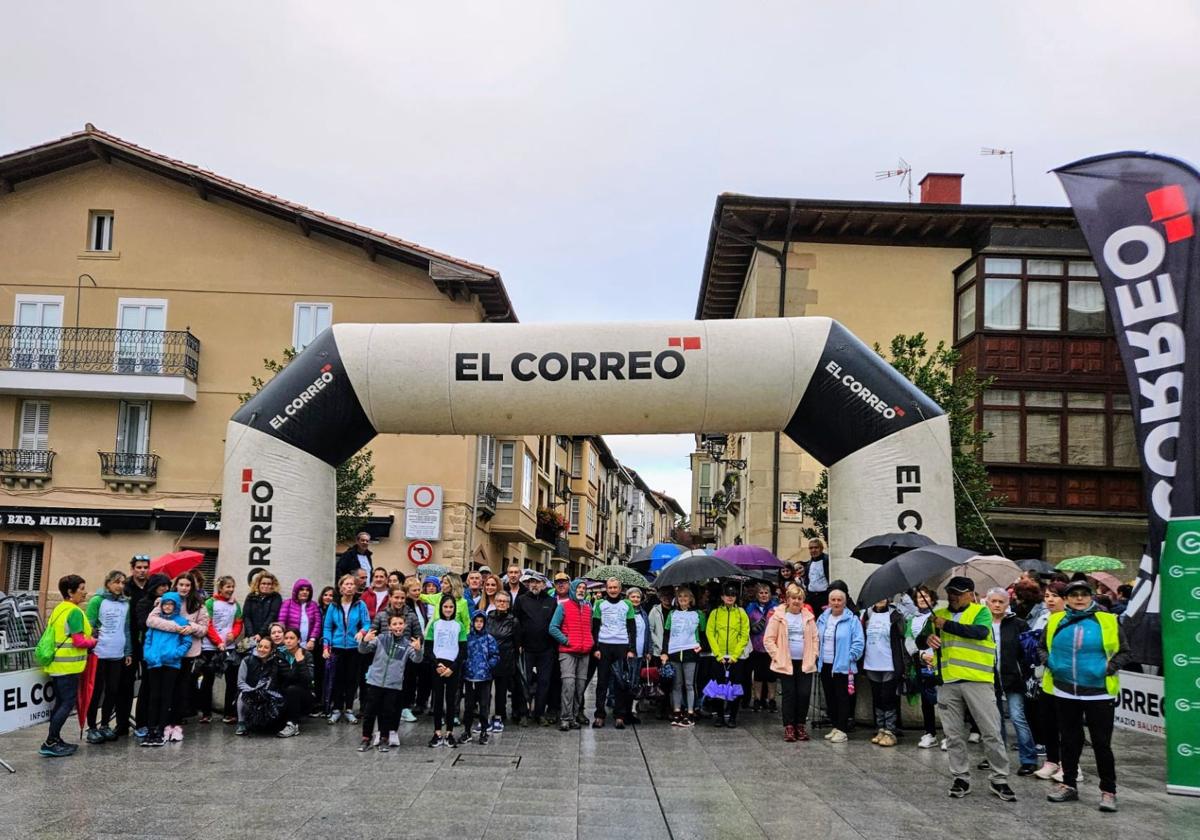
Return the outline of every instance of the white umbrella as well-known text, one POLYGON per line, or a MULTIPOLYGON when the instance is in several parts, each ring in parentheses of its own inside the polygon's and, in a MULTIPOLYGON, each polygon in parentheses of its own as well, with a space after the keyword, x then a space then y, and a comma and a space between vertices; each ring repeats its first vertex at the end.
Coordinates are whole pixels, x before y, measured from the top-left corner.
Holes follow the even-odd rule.
POLYGON ((952 577, 964 576, 974 580, 976 593, 983 597, 990 588, 1009 588, 1021 575, 1022 571, 1015 562, 1004 557, 980 555, 945 571, 927 581, 927 585, 938 592, 941 597, 946 597, 945 586, 952 577))

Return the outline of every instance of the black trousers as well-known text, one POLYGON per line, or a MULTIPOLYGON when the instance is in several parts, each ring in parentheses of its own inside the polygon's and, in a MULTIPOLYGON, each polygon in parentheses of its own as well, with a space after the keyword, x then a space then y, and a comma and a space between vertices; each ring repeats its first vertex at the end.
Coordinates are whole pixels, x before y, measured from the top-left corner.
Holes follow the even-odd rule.
MULTIPOLYGON (((595 717, 602 718, 606 717, 605 704, 609 690, 613 666, 625 659, 629 651, 629 646, 624 644, 600 643, 596 646, 600 655, 597 663, 595 717)), ((625 718, 629 715, 630 699, 626 690, 622 687, 615 690, 614 716, 618 718, 625 718)))
POLYGON ((439 676, 436 672, 436 663, 432 681, 431 702, 435 731, 446 732, 451 728, 456 714, 456 701, 459 684, 458 663, 438 660, 438 664, 444 664, 454 669, 454 673, 447 677, 439 676))
POLYGON ((1046 754, 1046 761, 1050 763, 1061 764, 1062 760, 1061 739, 1061 731, 1057 716, 1057 706, 1055 696, 1039 691, 1032 715, 1027 712, 1027 717, 1033 725, 1035 741, 1045 746, 1046 754))
POLYGON ((131 656, 132 665, 122 674, 122 678, 116 712, 116 730, 123 733, 128 731, 131 716, 136 727, 145 726, 147 721, 146 686, 146 671, 142 656, 141 643, 135 642, 131 656), (136 713, 134 710, 135 682, 141 679, 141 691, 137 699, 136 713))
POLYGON ((489 711, 491 707, 492 680, 477 681, 463 680, 465 702, 463 716, 463 725, 466 731, 470 732, 473 721, 478 716, 485 730, 489 724, 489 711))
POLYGON ((832 664, 825 664, 821 670, 821 681, 829 717, 833 727, 843 732, 847 732, 852 706, 852 700, 848 690, 848 674, 833 673, 832 664))
POLYGON ((1110 700, 1078 700, 1059 697, 1053 697, 1061 741, 1063 783, 1071 787, 1076 787, 1079 761, 1083 747, 1083 728, 1086 724, 1096 762, 1100 791, 1116 794, 1116 779, 1115 760, 1111 745, 1114 726, 1115 702, 1110 700))
POLYGON ((782 692, 781 704, 783 725, 801 726, 805 725, 809 709, 812 687, 812 674, 802 672, 802 660, 792 660, 793 674, 776 674, 781 682, 782 692))
POLYGON ((362 735, 364 739, 370 738, 377 721, 381 739, 385 742, 389 735, 398 728, 402 690, 369 685, 363 702, 362 735))
POLYGON ((362 659, 356 648, 333 648, 331 652, 336 661, 334 668, 334 683, 330 702, 331 710, 350 711, 353 707, 355 696, 362 678, 362 659))
POLYGON ((118 705, 125 673, 127 669, 123 659, 98 659, 92 698, 87 711, 87 726, 92 729, 108 726, 118 705))
POLYGON ((173 691, 167 725, 178 726, 182 725, 183 718, 190 716, 194 711, 195 682, 193 675, 194 658, 183 658, 173 691))
POLYGON ((504 662, 495 673, 493 678, 494 692, 494 714, 503 721, 507 722, 508 694, 513 693, 513 720, 519 720, 523 715, 520 704, 520 681, 516 673, 515 664, 509 663, 508 671, 504 671, 504 662))
POLYGON ((215 658, 224 665, 212 671, 206 671, 201 678, 197 706, 200 713, 209 716, 213 713, 212 692, 218 671, 222 672, 224 687, 222 710, 225 716, 237 717, 237 700, 239 692, 237 684, 238 665, 228 663, 225 652, 215 650, 202 652, 202 657, 215 658))
POLYGON ((147 725, 153 733, 160 734, 165 726, 170 725, 170 714, 174 691, 180 672, 177 668, 160 667, 147 669, 146 687, 142 692, 147 695, 148 716, 147 725))
POLYGON ((527 710, 533 718, 548 717, 547 703, 553 675, 557 666, 557 657, 553 648, 535 652, 526 650, 523 654, 526 682, 532 696, 532 708, 527 710))
POLYGON ((937 678, 923 673, 920 677, 921 693, 921 707, 924 733, 931 735, 936 735, 936 725, 935 710, 937 699, 937 678))

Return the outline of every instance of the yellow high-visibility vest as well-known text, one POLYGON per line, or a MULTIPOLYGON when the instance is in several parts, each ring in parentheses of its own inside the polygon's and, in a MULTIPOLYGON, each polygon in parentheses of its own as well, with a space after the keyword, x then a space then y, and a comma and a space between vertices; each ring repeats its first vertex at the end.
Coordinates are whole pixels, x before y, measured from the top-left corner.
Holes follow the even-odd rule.
MULTIPOLYGON (((1100 625, 1102 637, 1102 647, 1108 660, 1120 649, 1118 616, 1097 610, 1093 615, 1100 625)), ((1051 649, 1058 626, 1066 615, 1066 611, 1050 614, 1045 630, 1045 643, 1048 654, 1051 649)), ((1119 697, 1119 675, 1106 675, 1105 688, 1107 694, 1119 697)), ((1042 692, 1053 695, 1054 691, 1052 674, 1048 665, 1044 670, 1042 681, 1042 692)))
POLYGON ((47 624, 53 629, 55 646, 54 661, 44 669, 49 676, 61 676, 81 673, 85 670, 88 653, 87 648, 78 648, 72 642, 67 627, 67 622, 72 610, 79 610, 83 617, 83 635, 91 636, 92 629, 86 614, 75 604, 65 600, 54 608, 47 624))
MULTIPOLYGON (((988 637, 978 640, 961 637, 943 629, 938 632, 941 641, 940 658, 940 673, 944 682, 965 681, 990 683, 994 681, 995 657, 996 645, 989 626, 988 637)), ((956 620, 948 608, 940 608, 934 611, 934 615, 966 625, 973 625, 980 612, 986 610, 985 606, 978 604, 969 604, 956 620)))

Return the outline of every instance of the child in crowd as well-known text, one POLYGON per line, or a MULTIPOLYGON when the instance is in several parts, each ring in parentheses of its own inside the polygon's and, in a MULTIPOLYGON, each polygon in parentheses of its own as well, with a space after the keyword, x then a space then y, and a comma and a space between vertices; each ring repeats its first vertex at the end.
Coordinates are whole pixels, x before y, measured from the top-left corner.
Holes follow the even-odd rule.
POLYGON ((457 743, 451 730, 455 714, 455 702, 458 686, 461 663, 466 657, 467 632, 456 616, 458 605, 454 594, 442 594, 438 609, 437 618, 429 623, 426 630, 426 640, 431 643, 434 668, 432 692, 433 719, 435 731, 429 743, 430 748, 442 746, 456 747, 457 743))
POLYGON ((93 696, 87 712, 88 729, 85 738, 89 744, 98 744, 117 740, 117 735, 109 725, 115 709, 124 672, 132 663, 132 638, 130 600, 124 593, 126 576, 121 570, 112 570, 106 576, 103 588, 87 602, 86 615, 92 625, 96 643, 93 653, 97 658, 93 696))
POLYGON ((500 661, 499 649, 496 640, 486 631, 487 615, 479 610, 472 618, 472 628, 467 640, 467 652, 463 670, 465 682, 465 708, 463 718, 464 731, 461 740, 464 744, 472 740, 472 723, 477 714, 482 725, 479 737, 479 744, 486 744, 489 739, 488 713, 491 707, 491 691, 493 674, 500 661))
POLYGON ((190 625, 183 611, 183 601, 177 592, 166 592, 148 617, 146 638, 143 653, 147 670, 148 722, 149 732, 140 745, 144 747, 161 747, 167 742, 165 728, 168 724, 175 684, 180 675, 181 661, 192 645, 192 636, 196 628, 190 625))
POLYGON ((238 659, 233 654, 237 640, 242 635, 243 623, 241 607, 234 597, 236 582, 232 576, 221 576, 215 584, 216 594, 204 603, 209 622, 207 635, 201 640, 203 677, 200 684, 198 705, 200 713, 199 722, 206 725, 212 719, 212 690, 217 674, 224 674, 224 702, 222 707, 226 724, 237 723, 236 710, 238 659))
POLYGON ((407 631, 405 614, 398 611, 389 616, 387 629, 381 636, 373 627, 358 644, 358 652, 363 655, 374 654, 367 674, 368 694, 363 705, 362 739, 357 751, 364 752, 370 749, 372 732, 378 719, 379 727, 379 752, 388 752, 390 747, 399 745, 397 729, 400 710, 400 701, 407 663, 419 661, 422 655, 420 638, 411 636, 407 631))
MULTIPOLYGON (((173 590, 181 596, 183 616, 187 619, 191 644, 180 663, 180 671, 175 683, 165 735, 169 741, 183 741, 183 720, 194 713, 196 702, 196 665, 202 652, 202 640, 207 634, 209 622, 203 599, 196 593, 194 579, 189 575, 183 574, 176 577, 173 590)), ((147 623, 156 615, 153 610, 147 623)))

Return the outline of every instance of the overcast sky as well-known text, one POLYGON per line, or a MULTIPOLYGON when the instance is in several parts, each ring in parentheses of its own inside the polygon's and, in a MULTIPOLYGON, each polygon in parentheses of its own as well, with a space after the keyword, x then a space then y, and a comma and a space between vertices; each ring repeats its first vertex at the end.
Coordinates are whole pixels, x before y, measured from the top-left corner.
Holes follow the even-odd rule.
MULTIPOLYGON (((0 150, 10 151, 79 130, 88 121, 111 133, 302 203, 501 270, 521 321, 692 318, 714 200, 723 191, 790 197, 904 200, 898 184, 872 178, 904 156, 918 178, 928 170, 965 172, 964 202, 1003 203, 1009 199, 1008 166, 979 154, 981 145, 1016 149, 1016 190, 1020 203, 1066 203, 1050 168, 1087 155, 1126 148, 1151 149, 1200 162, 1199 6, 1189 2, 821 3, 778 2, 432 3, 281 2, 176 4, 108 2, 101 4, 7 4, 0 62, 0 150)), ((690 437, 608 439, 619 457, 688 506, 690 437)))

